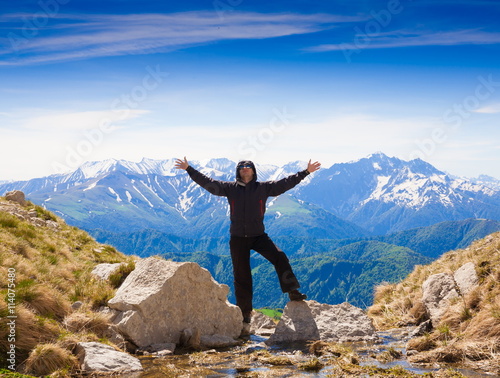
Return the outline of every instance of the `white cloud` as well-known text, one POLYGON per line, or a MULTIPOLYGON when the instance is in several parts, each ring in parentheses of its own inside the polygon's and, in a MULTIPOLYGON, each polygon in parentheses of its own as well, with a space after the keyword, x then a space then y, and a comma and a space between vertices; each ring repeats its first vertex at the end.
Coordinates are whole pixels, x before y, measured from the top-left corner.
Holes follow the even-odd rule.
POLYGON ((16 65, 90 58, 95 57, 166 52, 201 44, 211 43, 224 40, 245 39, 265 39, 300 34, 312 33, 330 28, 341 23, 359 21, 361 17, 341 16, 320 14, 306 15, 286 13, 282 14, 264 14, 248 12, 233 12, 222 20, 218 16, 216 11, 199 11, 170 14, 99 15, 59 15, 50 21, 48 28, 57 31, 56 35, 41 34, 31 38, 25 38, 16 30, 14 35, 18 37, 12 45, 13 49, 3 51, 4 58, 0 61, 0 65, 16 65))
POLYGON ((22 119, 18 121, 19 125, 24 129, 35 130, 43 130, 49 132, 59 132, 63 131, 70 132, 80 130, 87 130, 102 127, 103 123, 107 129, 112 128, 117 129, 117 125, 132 119, 139 117, 144 114, 149 113, 149 111, 137 109, 127 109, 129 110, 111 111, 113 110, 99 111, 61 112, 50 112, 43 114, 22 119))
POLYGON ((477 45, 500 44, 500 33, 488 32, 476 29, 468 29, 464 30, 436 31, 421 31, 401 30, 379 33, 353 34, 352 40, 343 43, 327 44, 323 44, 305 49, 311 52, 320 52, 353 49, 369 49, 392 48, 406 47, 429 46, 443 46, 466 45, 479 44, 477 45))
POLYGON ((500 113, 500 103, 496 103, 498 104, 491 104, 480 108, 474 111, 477 113, 481 113, 492 114, 500 113))

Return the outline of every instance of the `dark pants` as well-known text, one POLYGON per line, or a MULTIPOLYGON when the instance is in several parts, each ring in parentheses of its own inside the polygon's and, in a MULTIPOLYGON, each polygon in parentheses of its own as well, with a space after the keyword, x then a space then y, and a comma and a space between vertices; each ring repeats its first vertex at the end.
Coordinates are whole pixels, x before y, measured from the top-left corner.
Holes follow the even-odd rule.
POLYGON ((250 262, 250 251, 253 249, 274 265, 280 283, 281 289, 284 293, 289 292, 300 287, 299 283, 293 272, 286 254, 274 244, 267 234, 255 237, 239 237, 231 236, 230 241, 230 249, 233 267, 234 285, 235 291, 236 303, 244 315, 250 314, 253 308, 252 302, 253 294, 253 287, 250 262))

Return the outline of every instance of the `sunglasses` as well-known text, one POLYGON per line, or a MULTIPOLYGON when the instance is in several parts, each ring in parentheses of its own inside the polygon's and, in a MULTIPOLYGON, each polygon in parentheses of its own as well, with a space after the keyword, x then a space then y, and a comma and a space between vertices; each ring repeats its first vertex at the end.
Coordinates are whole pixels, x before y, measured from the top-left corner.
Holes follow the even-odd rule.
POLYGON ((238 169, 248 168, 252 168, 252 166, 250 165, 241 165, 237 167, 239 168, 238 169))

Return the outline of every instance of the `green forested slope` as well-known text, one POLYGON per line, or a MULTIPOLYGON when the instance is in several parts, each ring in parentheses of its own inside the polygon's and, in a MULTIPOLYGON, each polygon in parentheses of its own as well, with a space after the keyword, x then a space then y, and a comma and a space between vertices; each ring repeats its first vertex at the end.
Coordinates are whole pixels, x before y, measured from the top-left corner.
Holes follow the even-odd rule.
MULTIPOLYGON (((395 246, 375 241, 366 241, 349 245, 330 252, 307 258, 291 259, 292 266, 302 286, 302 290, 307 294, 309 298, 323 303, 336 304, 348 301, 352 304, 362 307, 366 307, 372 304, 373 288, 383 282, 395 282, 405 277, 413 268, 417 264, 425 264, 431 260, 407 248, 395 246)), ((284 307, 287 301, 287 296, 281 293, 277 277, 272 265, 260 256, 255 253, 252 258, 254 281, 254 307, 284 307)), ((204 252, 194 253, 167 253, 162 256, 178 261, 193 261, 208 269, 217 281, 227 284, 232 288, 232 268, 230 257, 211 254, 204 252)), ((234 301, 234 297, 231 289, 230 301, 234 301)))

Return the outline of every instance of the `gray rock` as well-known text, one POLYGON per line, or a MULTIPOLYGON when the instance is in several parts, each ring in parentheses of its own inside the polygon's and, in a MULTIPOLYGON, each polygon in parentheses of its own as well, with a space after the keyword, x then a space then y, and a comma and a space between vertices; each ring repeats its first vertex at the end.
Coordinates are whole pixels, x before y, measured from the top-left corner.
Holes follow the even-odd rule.
POLYGON ((426 321, 417 326, 410 334, 409 337, 412 338, 424 335, 426 333, 431 331, 433 327, 432 328, 432 323, 430 319, 426 321))
POLYGON ((10 201, 15 202, 21 205, 21 206, 25 206, 27 203, 27 201, 25 199, 25 195, 22 191, 16 190, 12 191, 10 191, 5 194, 5 198, 10 201))
POLYGON ((438 273, 430 276, 422 285, 423 294, 422 301, 429 315, 433 325, 436 326, 440 321, 450 304, 450 300, 459 297, 459 293, 456 289, 456 284, 452 275, 445 273, 438 273))
POLYGON ((215 335, 205 335, 201 336, 200 340, 201 346, 208 348, 217 348, 230 347, 235 346, 241 344, 240 340, 236 340, 232 337, 217 334, 215 335))
POLYGON ((104 280, 108 280, 111 275, 117 271, 122 264, 123 263, 103 263, 95 266, 93 270, 92 269, 91 274, 100 279, 104 280))
POLYGON ((85 372, 100 372, 104 373, 117 372, 127 372, 142 371, 143 369, 139 359, 123 352, 118 351, 107 345, 95 342, 82 342, 77 344, 76 352, 81 364, 81 369, 85 372))
POLYGON ((46 227, 47 227, 54 230, 58 230, 60 229, 60 225, 56 221, 48 220, 44 223, 46 223, 46 227))
POLYGON ((77 302, 72 303, 71 308, 76 311, 76 310, 80 309, 83 305, 83 302, 79 301, 75 301, 77 302))
POLYGON ((197 349, 200 348, 200 341, 201 335, 198 329, 194 328, 196 329, 186 329, 181 332, 181 336, 179 342, 180 345, 197 349))
POLYGON ((177 346, 173 343, 164 343, 162 344, 154 344, 148 347, 148 351, 149 351, 156 354, 160 356, 164 356, 173 354, 177 346))
POLYGON ((47 225, 45 220, 41 219, 42 218, 32 217, 34 218, 30 218, 29 221, 36 226, 41 227, 46 227, 47 225))
POLYGON ((274 332, 276 327, 276 323, 268 316, 256 311, 253 311, 252 316, 251 324, 250 333, 262 336, 271 336, 274 332))
POLYGON ((361 341, 373 341, 377 340, 374 327, 371 320, 361 309, 346 303, 335 305, 321 304, 315 301, 291 301, 286 306, 282 317, 276 328, 274 333, 267 342, 267 344, 272 344, 297 341, 307 341, 318 340, 336 342, 361 341))
POLYGON ((465 264, 457 270, 454 274, 454 279, 462 295, 466 295, 467 294, 476 287, 478 286, 479 280, 475 268, 474 263, 470 262, 465 264))
POLYGON ((228 286, 217 283, 207 270, 194 263, 179 263, 151 257, 137 261, 135 269, 126 279, 116 293, 115 297, 108 302, 109 307, 119 312, 113 321, 125 338, 141 348, 154 344, 169 343, 179 344, 182 333, 185 329, 197 329, 201 336, 220 335, 238 339, 241 331, 243 318, 240 309, 226 301, 229 290, 228 286))
POLYGON ((115 325, 111 325, 108 329, 107 333, 109 341, 114 344, 120 349, 130 351, 134 349, 135 348, 131 348, 129 344, 121 334, 120 334, 115 325))

